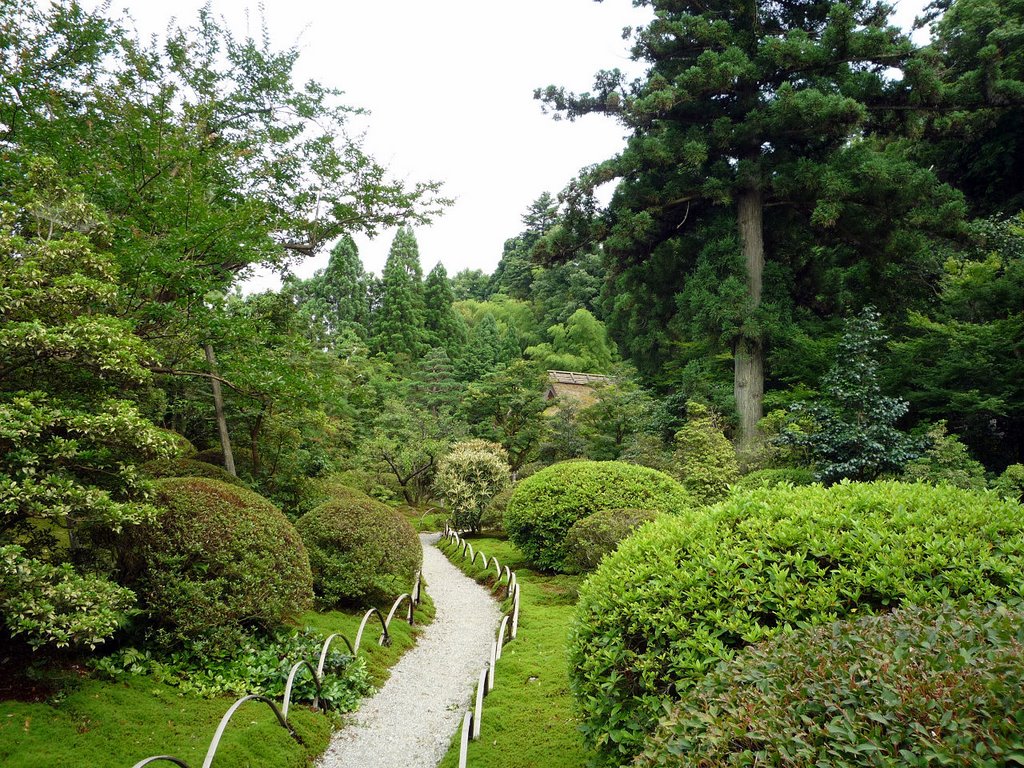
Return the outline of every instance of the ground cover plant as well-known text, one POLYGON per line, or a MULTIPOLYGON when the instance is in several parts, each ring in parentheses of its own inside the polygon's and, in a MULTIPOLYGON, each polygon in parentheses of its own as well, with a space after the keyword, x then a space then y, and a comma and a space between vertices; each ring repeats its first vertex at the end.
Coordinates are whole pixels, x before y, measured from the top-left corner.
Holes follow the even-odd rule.
POLYGON ((748 648, 718 667, 678 702, 650 739, 636 765, 648 768, 689 764, 713 768, 756 765, 807 768, 814 766, 897 768, 909 766, 948 765, 982 768, 1024 764, 1024 747, 1019 736, 1024 719, 1024 616, 1019 609, 946 604, 935 607, 913 606, 885 614, 805 629, 748 648))
POLYGON ((631 508, 678 514, 690 508, 690 499, 683 487, 668 475, 649 468, 619 462, 569 461, 550 466, 523 480, 516 486, 506 508, 504 523, 509 539, 538 567, 545 570, 562 571, 569 567, 564 542, 569 530, 574 523, 600 510, 631 508))
MULTIPOLYGON (((496 667, 495 686, 485 699, 481 739, 469 744, 468 765, 481 768, 580 768, 588 763, 590 755, 583 743, 569 692, 565 652, 565 640, 581 577, 547 574, 531 569, 526 559, 516 547, 501 538, 471 537, 474 550, 483 551, 516 571, 521 591, 521 610, 518 637, 506 644, 496 667)), ((480 558, 472 566, 458 553, 457 546, 440 544, 455 565, 484 584, 493 583, 494 569, 482 569, 480 558)), ((458 764, 459 746, 457 733, 453 744, 438 768, 455 768, 458 764)))
POLYGON ((583 586, 569 644, 570 673, 588 742, 599 748, 604 764, 618 764, 634 755, 669 703, 685 693, 719 662, 748 645, 802 626, 896 608, 905 603, 928 603, 964 596, 983 601, 1017 599, 1024 588, 1024 517, 1018 504, 1001 500, 996 494, 917 484, 880 482, 766 489, 733 496, 700 517, 662 517, 623 542, 583 586))
POLYGON ((412 590, 422 559, 421 545, 414 529, 400 513, 358 492, 339 495, 307 512, 296 524, 309 552, 314 588, 318 599, 324 607, 370 607, 387 608, 398 595, 412 590))

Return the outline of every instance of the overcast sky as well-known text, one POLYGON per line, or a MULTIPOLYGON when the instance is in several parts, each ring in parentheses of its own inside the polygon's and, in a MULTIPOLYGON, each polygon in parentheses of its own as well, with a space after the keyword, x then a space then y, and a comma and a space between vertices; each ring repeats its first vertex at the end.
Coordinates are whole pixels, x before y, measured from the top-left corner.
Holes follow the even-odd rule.
MULTIPOLYGON (((645 22, 650 11, 634 9, 628 0, 515 0, 501 3, 469 0, 263 0, 265 18, 274 48, 296 47, 302 52, 296 69, 300 82, 310 77, 346 91, 345 102, 371 111, 364 122, 367 149, 399 179, 443 181, 445 194, 456 199, 455 205, 433 225, 415 230, 425 272, 441 261, 451 274, 468 267, 492 271, 500 258, 503 241, 521 231, 520 217, 530 202, 545 190, 556 194, 580 168, 611 156, 622 147, 624 130, 613 120, 594 115, 573 123, 557 122, 542 114, 532 90, 550 83, 577 90, 589 89, 595 72, 603 68, 635 69, 621 34, 622 27, 645 22)), ((112 0, 111 12, 128 11, 142 34, 162 33, 172 16, 187 25, 205 1, 112 0)), ((213 11, 237 32, 261 33, 257 0, 212 0, 213 11)), ((393 234, 386 231, 375 240, 357 239, 365 269, 380 274, 393 234)), ((907 24, 924 4, 918 0, 904 0, 898 4, 897 21, 907 24)), ((296 273, 306 277, 326 263, 326 252, 297 266, 296 273)), ((275 285, 275 279, 262 277, 249 287, 275 285)))

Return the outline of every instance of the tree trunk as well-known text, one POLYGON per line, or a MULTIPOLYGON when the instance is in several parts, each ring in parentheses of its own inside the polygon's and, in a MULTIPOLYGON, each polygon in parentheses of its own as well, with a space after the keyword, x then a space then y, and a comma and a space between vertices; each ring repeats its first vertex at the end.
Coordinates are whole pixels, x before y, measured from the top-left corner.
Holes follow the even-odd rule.
MULTIPOLYGON (((741 463, 745 465, 759 447, 760 439, 757 425, 763 415, 764 363, 764 349, 759 337, 743 336, 737 341, 734 354, 734 393, 739 420, 739 430, 737 449, 741 463)), ((747 285, 751 309, 757 309, 761 300, 764 259, 763 224, 763 202, 760 188, 742 190, 737 197, 737 215, 740 240, 747 278, 747 285)))
MULTIPOLYGON (((237 477, 224 410, 222 393, 219 379, 211 379, 214 397, 216 417, 224 460, 225 468, 230 475, 237 477)), ((206 359, 213 374, 217 374, 216 362, 213 349, 211 344, 206 344, 204 348, 206 359)))

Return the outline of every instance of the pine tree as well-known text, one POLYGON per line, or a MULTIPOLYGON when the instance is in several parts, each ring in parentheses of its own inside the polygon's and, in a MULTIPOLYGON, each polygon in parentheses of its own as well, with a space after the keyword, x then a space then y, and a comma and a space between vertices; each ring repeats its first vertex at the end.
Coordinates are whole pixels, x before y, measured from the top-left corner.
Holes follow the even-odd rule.
POLYGON ((373 322, 373 346, 376 351, 392 359, 404 358, 408 360, 416 360, 424 354, 427 348, 426 319, 423 291, 422 276, 417 243, 412 228, 403 227, 396 233, 384 269, 380 289, 380 304, 373 322))
POLYGON ((443 347, 450 357, 457 357, 465 342, 468 333, 464 319, 453 309, 454 294, 444 266, 439 263, 429 273, 424 284, 425 322, 428 343, 433 347, 443 347))
POLYGON ((864 231, 899 212, 901 203, 890 210, 852 211, 850 198, 860 192, 875 205, 882 188, 898 191, 902 181, 922 186, 910 207, 928 198, 928 179, 916 179, 913 167, 898 172, 899 153, 870 139, 875 106, 899 86, 885 73, 909 60, 913 49, 909 40, 887 22, 890 5, 875 0, 762 2, 648 0, 656 18, 636 33, 632 57, 650 63, 646 78, 629 84, 619 70, 599 73, 594 92, 575 96, 552 86, 536 95, 568 118, 596 112, 616 115, 633 133, 621 155, 590 170, 563 194, 570 206, 564 229, 577 229, 573 238, 560 231, 542 246, 550 256, 601 239, 613 263, 614 311, 632 319, 632 327, 648 349, 669 346, 663 337, 678 309, 681 281, 703 287, 702 300, 686 310, 734 353, 733 388, 739 420, 739 445, 744 454, 755 448, 764 389, 767 332, 790 307, 791 298, 779 305, 761 306, 765 287, 818 297, 846 275, 826 263, 815 239, 819 230, 836 230, 833 258, 860 275, 886 274, 890 252, 880 249, 878 266, 850 243, 851 239, 870 253, 875 239, 864 231), (586 215, 594 208, 593 187, 620 177, 606 220, 586 215))

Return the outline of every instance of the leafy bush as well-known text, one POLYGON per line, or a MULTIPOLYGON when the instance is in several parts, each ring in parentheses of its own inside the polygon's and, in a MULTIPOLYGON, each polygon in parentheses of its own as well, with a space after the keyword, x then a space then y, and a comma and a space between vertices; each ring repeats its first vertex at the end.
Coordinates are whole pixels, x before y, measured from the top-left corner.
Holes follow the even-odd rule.
POLYGON ((509 501, 514 490, 514 486, 509 485, 493 497, 485 508, 480 521, 480 526, 482 530, 496 531, 500 533, 504 533, 504 516, 509 501))
POLYGON ((985 767, 1024 762, 1020 736, 1024 713, 1024 614, 1019 610, 946 605, 935 608, 908 607, 889 614, 802 630, 747 649, 708 675, 694 690, 687 693, 649 741, 637 766, 678 766, 684 753, 687 763, 712 768, 731 766, 889 766, 948 765, 985 767))
POLYGON ((980 490, 986 488, 985 470, 983 465, 971 457, 967 448, 956 435, 947 434, 947 426, 945 421, 939 421, 927 431, 927 447, 921 456, 909 462, 904 469, 902 479, 908 482, 920 481, 935 484, 946 484, 961 488, 980 490))
POLYGON ((731 487, 734 492, 738 491, 743 492, 750 490, 769 488, 779 485, 786 484, 797 486, 811 485, 815 482, 814 473, 808 469, 786 468, 756 470, 738 478, 733 482, 731 487))
POLYGON ((1005 499, 1016 501, 1024 501, 1024 465, 1020 464, 1014 464, 1007 467, 1005 471, 993 482, 993 489, 1005 499))
POLYGON ((12 636, 23 635, 34 650, 48 644, 56 647, 83 646, 93 648, 107 639, 126 622, 135 602, 134 593, 103 578, 76 574, 70 564, 51 565, 25 556, 23 548, 16 545, 0 546, 0 605, 4 622, 12 636))
POLYGON ((635 509, 615 509, 599 511, 573 524, 565 539, 566 562, 570 570, 582 573, 593 571, 605 556, 615 550, 619 543, 639 526, 656 518, 656 514, 650 511, 635 509))
POLYGON ((745 646, 798 627, 894 608, 904 603, 934 602, 965 595, 991 601, 1020 595, 1024 587, 1024 516, 1020 506, 989 493, 923 485, 880 482, 768 489, 736 495, 700 515, 660 518, 622 542, 583 586, 570 639, 570 673, 573 690, 584 718, 584 733, 610 763, 634 754, 668 703, 693 686, 707 671, 745 646))
POLYGON ((308 549, 313 575, 314 592, 323 604, 329 606, 384 606, 400 594, 411 590, 422 561, 422 549, 414 529, 398 512, 364 495, 355 493, 334 499, 315 508, 298 520, 297 527, 308 549))
MULTIPOLYGON (((316 665, 324 638, 313 631, 282 630, 266 635, 244 635, 238 644, 217 654, 199 657, 186 650, 172 653, 165 656, 130 647, 92 661, 92 667, 109 678, 120 679, 129 676, 148 676, 159 682, 177 687, 184 693, 207 697, 229 694, 238 696, 256 691, 276 699, 283 695, 288 673, 295 662, 304 659, 316 665)), ((321 701, 341 712, 354 711, 362 697, 372 692, 364 660, 353 658, 332 645, 325 662, 321 701)), ((296 676, 292 697, 293 701, 310 701, 316 693, 315 684, 307 671, 296 676)))
POLYGON ((172 442, 174 446, 174 454, 173 458, 192 459, 196 458, 198 451, 191 441, 186 437, 180 433, 169 429, 158 428, 160 432, 172 442))
POLYGON ((598 511, 621 508, 634 508, 676 513, 688 509, 689 497, 680 484, 663 473, 643 467, 617 462, 570 461, 550 466, 519 483, 509 501, 505 516, 505 528, 509 537, 536 566, 543 569, 561 571, 567 567, 564 539, 574 523, 598 511))
POLYGON ((208 478, 191 477, 159 479, 157 501, 163 509, 156 523, 147 527, 140 537, 140 551, 146 568, 139 581, 138 594, 153 623, 173 645, 182 645, 203 656, 231 646, 250 627, 270 628, 308 608, 312 601, 312 581, 307 554, 297 531, 271 502, 246 489, 208 478))
POLYGON ((204 477, 218 480, 233 485, 243 486, 242 481, 231 475, 223 468, 206 462, 184 458, 168 459, 147 461, 142 467, 142 471, 150 477, 155 479, 173 477, 204 477))
POLYGON ((452 523, 456 529, 478 531, 484 506, 510 483, 510 470, 507 453, 499 444, 477 439, 456 443, 440 461, 434 480, 434 488, 452 512, 452 523))
POLYGON ((738 475, 739 469, 735 451, 717 423, 714 414, 704 405, 692 401, 687 403, 687 423, 675 434, 676 458, 676 470, 683 485, 696 503, 704 505, 715 503, 725 497, 729 491, 729 485, 738 475))

